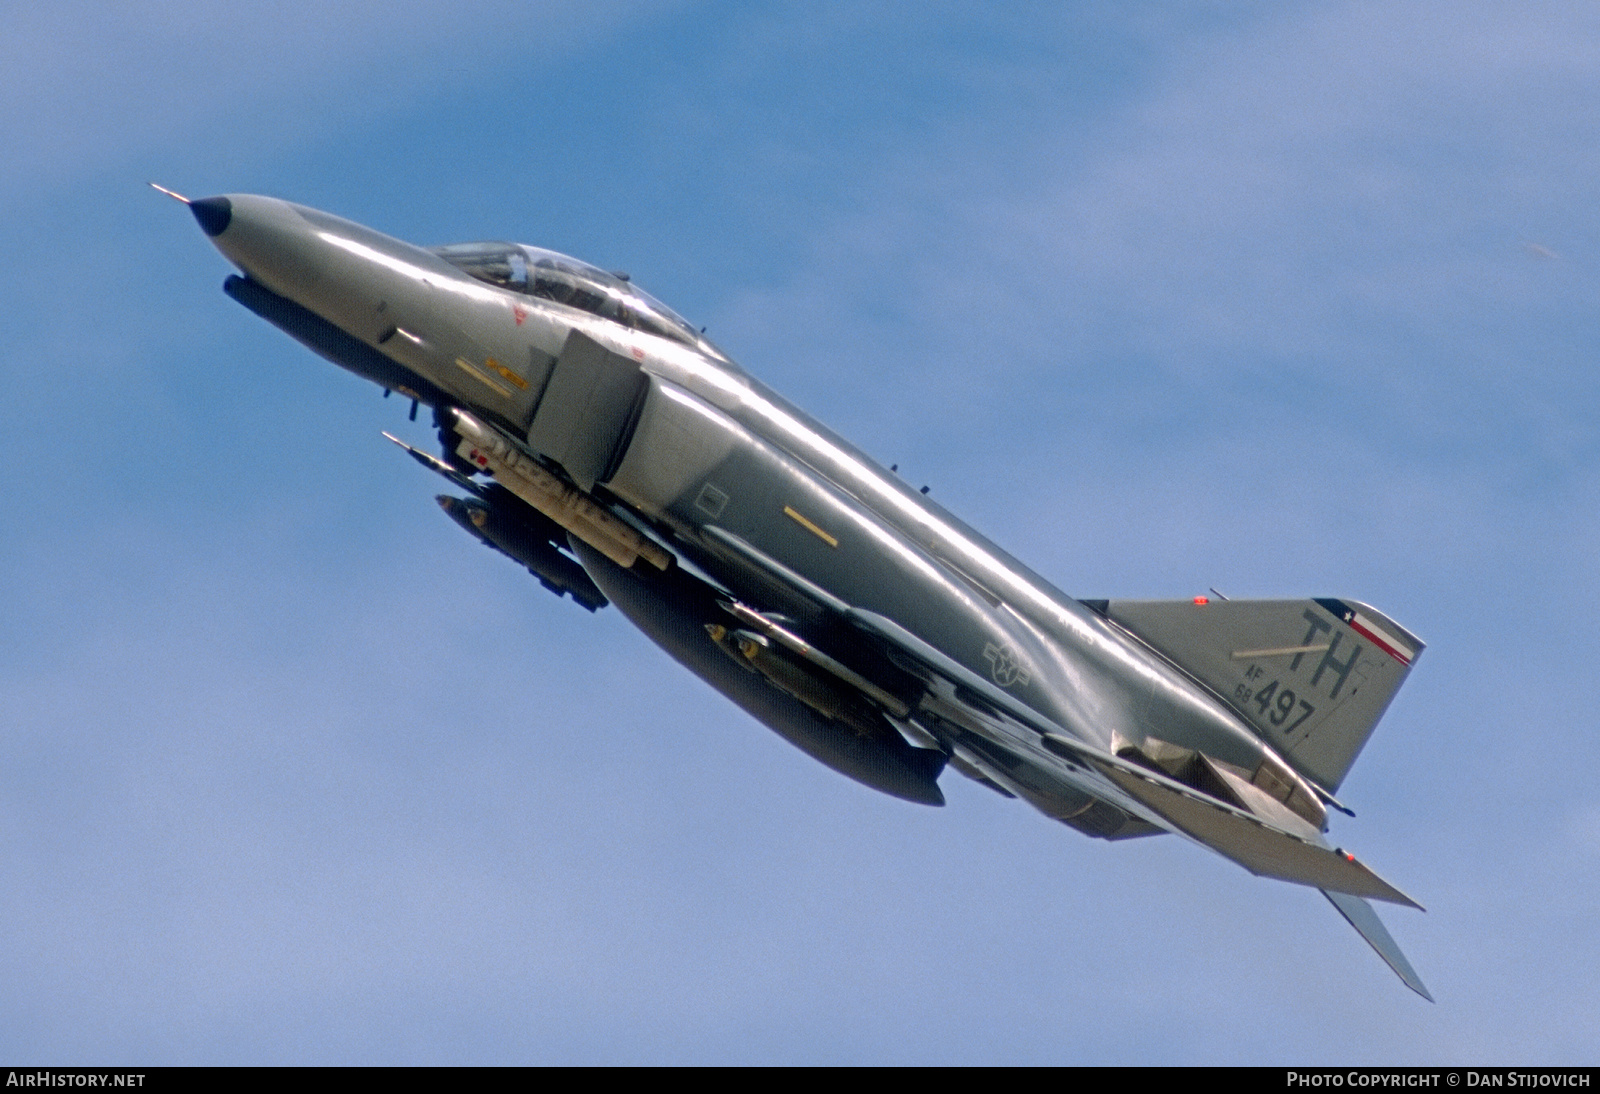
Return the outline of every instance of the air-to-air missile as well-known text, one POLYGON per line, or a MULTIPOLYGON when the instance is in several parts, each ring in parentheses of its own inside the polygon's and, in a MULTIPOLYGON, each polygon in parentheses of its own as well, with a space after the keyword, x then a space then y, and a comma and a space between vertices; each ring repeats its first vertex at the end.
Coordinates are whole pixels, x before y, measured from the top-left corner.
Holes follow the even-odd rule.
POLYGON ((384 436, 408 452, 416 460, 474 496, 467 498, 439 494, 435 499, 448 517, 480 542, 522 564, 547 589, 558 596, 567 594, 592 613, 608 603, 581 565, 560 550, 567 532, 561 525, 519 498, 497 482, 479 483, 449 464, 385 432, 384 436))
POLYGON ((407 451, 467 493, 439 503, 461 527, 592 611, 609 602, 678 661, 813 757, 866 785, 914 802, 943 804, 938 778, 948 768, 1092 837, 1115 840, 1179 833, 1254 872, 1319 889, 1411 989, 1428 992, 1368 902, 1416 903, 1325 837, 1341 784, 1424 645, 1383 613, 1351 599, 1140 601, 1072 598, 1034 573, 741 369, 700 331, 622 276, 538 247, 496 242, 422 248, 318 210, 249 194, 190 200, 175 194, 238 273, 223 284, 226 294, 332 362, 432 410, 443 455, 407 451))

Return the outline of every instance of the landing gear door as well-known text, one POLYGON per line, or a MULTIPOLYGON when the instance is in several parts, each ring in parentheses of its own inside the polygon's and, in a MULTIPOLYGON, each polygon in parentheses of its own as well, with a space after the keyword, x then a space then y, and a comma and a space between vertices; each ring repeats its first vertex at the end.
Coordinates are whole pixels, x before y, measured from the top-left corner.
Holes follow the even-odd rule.
POLYGON ((560 464, 583 491, 590 491, 596 482, 606 481, 624 451, 647 388, 646 377, 635 360, 614 352, 575 328, 570 332, 534 414, 527 436, 531 447, 560 464))

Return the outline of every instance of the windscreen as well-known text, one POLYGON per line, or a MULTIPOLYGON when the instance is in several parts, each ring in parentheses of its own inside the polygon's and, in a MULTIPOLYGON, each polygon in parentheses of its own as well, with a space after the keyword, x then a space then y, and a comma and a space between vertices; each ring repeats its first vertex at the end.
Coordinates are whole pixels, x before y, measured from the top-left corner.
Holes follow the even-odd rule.
POLYGON ((644 332, 667 338, 720 355, 686 320, 625 279, 557 253, 525 245, 495 242, 450 245, 433 249, 440 257, 478 280, 508 290, 588 312, 644 332))

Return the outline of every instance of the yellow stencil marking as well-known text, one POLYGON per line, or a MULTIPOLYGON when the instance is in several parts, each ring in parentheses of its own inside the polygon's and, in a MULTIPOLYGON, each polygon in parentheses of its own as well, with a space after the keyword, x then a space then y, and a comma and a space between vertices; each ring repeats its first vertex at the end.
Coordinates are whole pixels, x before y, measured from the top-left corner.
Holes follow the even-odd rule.
POLYGON ((526 389, 528 385, 527 380, 502 364, 496 359, 489 356, 486 360, 487 367, 515 385, 520 389, 526 389))
POLYGON ((457 358, 455 364, 459 368, 491 389, 503 396, 509 398, 511 394, 511 390, 491 378, 462 358, 457 358))
POLYGON ((833 548, 837 548, 839 540, 824 530, 816 524, 791 507, 786 505, 783 510, 784 514, 815 535, 833 548))

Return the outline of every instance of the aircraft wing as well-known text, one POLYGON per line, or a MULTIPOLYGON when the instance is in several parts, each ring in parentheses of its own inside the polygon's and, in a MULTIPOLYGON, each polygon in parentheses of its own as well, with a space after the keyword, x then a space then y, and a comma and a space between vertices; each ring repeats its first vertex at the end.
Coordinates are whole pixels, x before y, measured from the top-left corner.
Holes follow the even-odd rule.
MULTIPOLYGON (((1432 1003, 1433 997, 1364 896, 1421 909, 1420 905, 1341 849, 1331 848, 1311 826, 1221 767, 1211 771, 1246 802, 1273 816, 1271 820, 1068 736, 1059 728, 889 621, 870 613, 847 609, 849 619, 915 659, 950 686, 932 692, 939 704, 955 701, 965 706, 965 721, 1001 750, 1022 739, 1008 720, 1038 732, 1042 746, 1069 763, 1057 776, 1159 827, 1179 832, 1257 874, 1316 887, 1410 989, 1432 1003), (963 701, 963 693, 981 696, 982 702, 963 701)), ((1012 782, 991 766, 982 771, 992 781, 1012 782)), ((1025 762, 1038 759, 1026 748, 1011 753, 1025 762)), ((1030 797, 1022 787, 1012 783, 1013 796, 1030 797)))
POLYGON ((847 604, 729 532, 710 526, 704 532, 714 547, 764 572, 772 582, 821 611, 839 618, 879 645, 893 659, 919 675, 931 686, 921 702, 926 713, 956 724, 982 740, 981 755, 957 753, 956 759, 978 770, 988 782, 1049 812, 1049 783, 1104 800, 1156 829, 1180 833, 1257 874, 1357 897, 1366 897, 1418 908, 1422 907, 1346 852, 1329 845, 1315 829, 1249 785, 1213 765, 1218 780, 1234 794, 1236 805, 1083 741, 886 617, 847 604))
MULTIPOLYGON (((1022 798, 1048 815, 1066 818, 1052 808, 1051 786, 1106 802, 1142 823, 1139 835, 1165 831, 1183 835, 1259 875, 1318 888, 1412 991, 1433 999, 1366 899, 1376 899, 1421 909, 1420 905, 1342 849, 1330 846, 1317 829, 1254 786, 1200 754, 1214 785, 1233 797, 1231 802, 1082 740, 886 617, 849 605, 729 532, 710 526, 703 531, 713 549, 760 571, 792 600, 849 625, 902 668, 921 678, 927 687, 916 708, 878 704, 909 740, 924 747, 937 743, 918 721, 939 721, 963 730, 950 763, 1007 796, 1022 798)), ((750 623, 764 619, 760 612, 743 605, 728 604, 735 615, 750 623)), ((769 632, 779 637, 783 625, 772 619, 769 632)))

